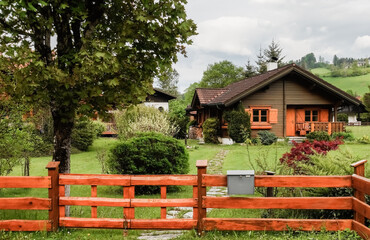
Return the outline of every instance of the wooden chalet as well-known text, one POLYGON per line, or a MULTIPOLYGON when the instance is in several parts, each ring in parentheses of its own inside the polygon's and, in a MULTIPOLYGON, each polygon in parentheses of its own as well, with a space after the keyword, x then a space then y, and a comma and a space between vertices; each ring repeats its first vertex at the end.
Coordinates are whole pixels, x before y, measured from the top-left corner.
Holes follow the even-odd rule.
POLYGON ((261 130, 267 130, 272 132, 279 137, 303 136, 312 131, 326 131, 330 134, 333 132, 339 132, 344 130, 344 122, 337 122, 337 113, 343 108, 350 108, 357 112, 364 112, 365 108, 361 101, 325 81, 293 63, 274 70, 233 83, 223 88, 200 88, 196 89, 191 105, 187 110, 191 114, 197 122, 197 127, 201 128, 204 121, 208 118, 218 118, 220 121, 220 137, 227 138, 227 124, 222 117, 224 112, 232 109, 241 104, 251 117, 251 124, 252 136, 256 136, 257 132, 261 130))

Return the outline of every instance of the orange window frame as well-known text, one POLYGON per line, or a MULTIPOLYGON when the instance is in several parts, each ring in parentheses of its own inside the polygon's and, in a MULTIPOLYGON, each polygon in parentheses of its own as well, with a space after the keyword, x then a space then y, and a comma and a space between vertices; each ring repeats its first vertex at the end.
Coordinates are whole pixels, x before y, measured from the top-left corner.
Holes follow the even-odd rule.
POLYGON ((271 129, 272 127, 270 123, 270 114, 271 106, 250 106, 251 124, 251 129, 271 129), (264 110, 266 111, 266 116, 265 114, 266 120, 267 121, 261 121, 262 116, 260 112, 264 110), (254 111, 258 110, 258 121, 254 121, 254 116, 255 118, 254 111))
POLYGON ((305 122, 319 122, 320 116, 320 111, 317 109, 304 109, 305 111, 305 122), (310 112, 310 120, 306 120, 306 112, 310 111, 308 112, 310 112), (313 120, 314 116, 313 112, 315 111, 317 112, 316 116, 316 120, 313 120))

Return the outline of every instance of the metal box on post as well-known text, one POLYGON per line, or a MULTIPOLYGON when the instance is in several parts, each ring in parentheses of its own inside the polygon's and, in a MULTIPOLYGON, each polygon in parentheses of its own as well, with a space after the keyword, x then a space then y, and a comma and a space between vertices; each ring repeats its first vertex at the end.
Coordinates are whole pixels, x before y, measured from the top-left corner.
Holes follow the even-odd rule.
POLYGON ((228 195, 241 195, 254 194, 254 170, 228 170, 227 173, 227 177, 228 195))

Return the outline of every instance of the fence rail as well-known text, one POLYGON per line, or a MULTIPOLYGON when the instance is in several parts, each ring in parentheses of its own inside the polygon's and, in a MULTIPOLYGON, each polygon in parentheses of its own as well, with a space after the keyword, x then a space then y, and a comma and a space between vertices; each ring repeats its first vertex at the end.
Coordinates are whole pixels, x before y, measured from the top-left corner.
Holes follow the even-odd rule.
POLYGON ((241 231, 246 230, 283 231, 289 228, 308 231, 325 229, 331 231, 352 229, 365 239, 370 239, 370 230, 365 224, 365 219, 370 219, 370 207, 365 201, 365 194, 370 195, 370 180, 364 177, 364 167, 366 160, 360 161, 352 165, 354 169, 354 174, 345 176, 284 176, 262 175, 255 176, 255 187, 305 187, 309 188, 344 187, 354 189, 354 196, 346 197, 211 197, 206 195, 206 188, 214 186, 227 186, 227 177, 223 175, 214 175, 206 174, 207 161, 201 159, 197 164, 198 171, 197 175, 107 175, 85 174, 58 174, 58 162, 50 162, 47 167, 49 177, 0 177, 0 188, 47 188, 49 192, 49 198, 24 197, 20 198, 0 198, 0 209, 14 209, 49 210, 49 220, 0 220, 0 229, 8 231, 54 231, 59 227, 83 228, 138 229, 196 229, 200 235, 209 230, 230 230, 241 231), (325 219, 283 219, 261 218, 207 218, 207 208, 240 209, 324 209, 353 210, 355 214, 354 219, 343 219, 339 220, 325 219), (135 198, 135 186, 150 185, 160 186, 161 192, 159 199, 149 199, 135 198), (192 197, 179 199, 167 199, 167 187, 174 185, 193 186, 193 192, 192 197), (167 207, 193 207, 193 219, 166 219, 167 207), (65 185, 86 185, 91 187, 91 197, 65 197, 65 185), (160 207, 160 219, 135 219, 135 211, 136 207, 160 207), (102 185, 109 186, 119 186, 123 188, 123 198, 114 198, 98 197, 97 188, 102 185), (65 206, 89 206, 91 210, 91 217, 87 218, 73 217, 65 217, 65 206), (97 207, 123 207, 122 218, 98 218, 97 207))

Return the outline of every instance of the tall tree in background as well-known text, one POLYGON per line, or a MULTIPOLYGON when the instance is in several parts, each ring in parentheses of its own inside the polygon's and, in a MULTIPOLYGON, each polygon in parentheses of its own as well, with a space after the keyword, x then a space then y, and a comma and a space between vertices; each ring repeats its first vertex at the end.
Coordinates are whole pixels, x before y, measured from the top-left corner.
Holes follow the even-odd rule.
POLYGON ((261 47, 260 46, 259 53, 257 56, 257 62, 256 60, 257 68, 259 73, 263 73, 267 71, 267 67, 265 57, 263 54, 263 51, 261 47))
POLYGON ((0 66, 1 90, 15 101, 36 102, 51 108, 54 125, 54 146, 53 161, 61 161, 60 172, 70 172, 70 158, 71 134, 76 114, 91 115, 95 113, 103 114, 112 108, 141 102, 151 90, 153 79, 161 68, 168 67, 177 60, 177 53, 185 54, 185 45, 192 43, 190 37, 195 34, 196 27, 192 20, 187 19, 184 5, 186 0, 145 1, 85 0, 78 1, 20 0, 9 0, 0 2, 0 66), (56 47, 51 43, 56 40, 56 47))
POLYGON ((300 66, 301 66, 306 69, 310 69, 314 68, 316 63, 316 59, 314 55, 314 53, 310 53, 308 54, 307 54, 303 57, 301 59, 300 66))
POLYGON ((238 67, 236 66, 232 63, 229 61, 225 60, 223 61, 208 65, 207 70, 203 72, 203 76, 199 86, 203 87, 216 88, 221 88, 226 86, 234 82, 241 80, 243 76, 244 71, 242 67, 238 67))
POLYGON ((281 48, 279 43, 272 40, 272 41, 268 47, 268 48, 264 50, 264 55, 265 61, 269 62, 269 61, 273 60, 277 62, 280 67, 283 63, 284 62, 282 62, 285 57, 286 56, 282 56, 282 53, 283 49, 281 48))
POLYGON ((246 64, 244 73, 244 77, 248 78, 253 76, 256 75, 255 67, 252 65, 251 64, 249 59, 247 63, 248 64, 246 64))
POLYGON ((175 96, 179 96, 180 95, 178 91, 179 73, 175 70, 177 69, 168 68, 167 69, 161 72, 158 78, 158 82, 159 88, 167 93, 171 94, 175 96))
POLYGON ((333 60, 333 65, 336 66, 338 65, 338 60, 340 59, 336 56, 338 55, 334 55, 333 60))

